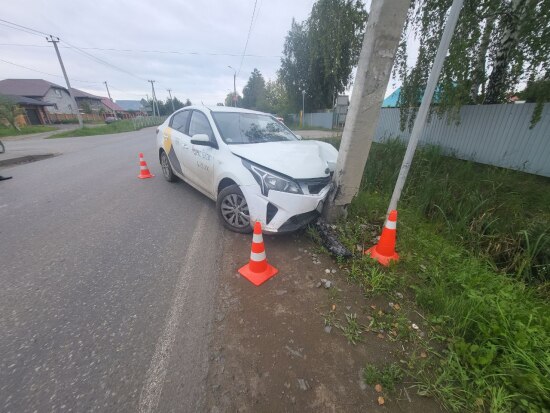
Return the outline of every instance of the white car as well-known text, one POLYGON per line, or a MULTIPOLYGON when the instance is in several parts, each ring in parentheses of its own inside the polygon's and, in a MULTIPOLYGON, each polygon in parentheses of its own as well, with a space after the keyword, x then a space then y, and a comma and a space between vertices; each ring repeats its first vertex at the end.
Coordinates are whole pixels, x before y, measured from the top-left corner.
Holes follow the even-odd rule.
POLYGON ((165 180, 172 182, 177 176, 216 202, 218 213, 224 225, 231 230, 242 233, 250 232, 255 221, 260 221, 265 232, 279 233, 296 230, 318 217, 331 186, 331 179, 336 163, 338 151, 328 143, 310 140, 304 141, 271 115, 238 108, 217 106, 213 107, 190 106, 173 113, 157 130, 157 143, 160 162, 165 180))

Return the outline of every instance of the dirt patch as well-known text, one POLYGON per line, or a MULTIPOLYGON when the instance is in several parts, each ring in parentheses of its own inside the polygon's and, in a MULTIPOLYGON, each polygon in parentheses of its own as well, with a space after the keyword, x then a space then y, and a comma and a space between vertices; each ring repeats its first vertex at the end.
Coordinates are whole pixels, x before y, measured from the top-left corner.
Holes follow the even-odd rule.
POLYGON ((337 326, 345 318, 345 314, 354 314, 366 324, 371 314, 388 305, 385 298, 366 299, 355 284, 349 283, 345 274, 329 256, 316 253, 316 245, 303 234, 297 234, 273 237, 264 237, 268 260, 280 270, 279 274, 260 287, 256 287, 237 274, 237 269, 248 261, 251 237, 226 232, 224 236, 226 248, 224 252, 225 266, 217 295, 217 311, 211 355, 211 365, 208 377, 207 408, 212 412, 306 411, 335 412, 377 411, 396 412, 421 411, 425 413, 443 411, 434 400, 418 396, 407 380, 391 393, 384 393, 384 406, 377 405, 379 396, 374 387, 364 383, 362 376, 366 363, 381 365, 402 359, 407 353, 404 344, 374 331, 364 332, 358 344, 352 345, 337 326), (325 322, 327 316, 334 323, 329 329, 325 322))

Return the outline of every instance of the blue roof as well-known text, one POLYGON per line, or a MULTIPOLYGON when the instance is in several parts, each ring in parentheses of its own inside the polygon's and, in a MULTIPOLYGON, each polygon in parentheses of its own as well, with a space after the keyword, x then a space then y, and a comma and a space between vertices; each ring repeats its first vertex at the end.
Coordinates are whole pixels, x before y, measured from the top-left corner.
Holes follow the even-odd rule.
POLYGON ((387 97, 383 100, 382 107, 397 107, 398 105, 399 98, 400 94, 400 88, 398 88, 392 93, 387 97))

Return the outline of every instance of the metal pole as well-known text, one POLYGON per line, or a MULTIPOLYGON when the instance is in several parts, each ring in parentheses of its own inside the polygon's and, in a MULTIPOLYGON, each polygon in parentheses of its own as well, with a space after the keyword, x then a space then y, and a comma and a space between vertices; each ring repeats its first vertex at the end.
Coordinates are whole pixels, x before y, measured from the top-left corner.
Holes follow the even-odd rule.
POLYGON ((463 0, 454 0, 452 4, 446 24, 432 68, 429 76, 424 94, 421 103, 409 140, 407 148, 388 209, 388 215, 391 210, 397 209, 397 204, 400 198, 412 161, 418 141, 423 130, 433 96, 442 68, 455 28, 463 4, 463 0))
POLYGON ((56 52, 66 83, 69 95, 71 99, 74 106, 74 110, 76 114, 79 124, 79 128, 83 128, 83 122, 75 99, 73 94, 69 80, 58 48, 57 43, 59 42, 59 38, 50 35, 50 38, 46 37, 46 40, 51 43, 53 43, 56 52))
POLYGON ((173 101, 171 93, 171 89, 167 89, 167 90, 169 94, 170 99, 173 112, 175 112, 174 102, 173 101))

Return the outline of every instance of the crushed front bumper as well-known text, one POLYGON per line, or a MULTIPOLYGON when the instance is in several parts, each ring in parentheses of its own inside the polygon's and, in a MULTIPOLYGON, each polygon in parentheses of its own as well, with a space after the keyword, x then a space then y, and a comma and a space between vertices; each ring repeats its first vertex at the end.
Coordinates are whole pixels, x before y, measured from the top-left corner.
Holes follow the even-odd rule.
POLYGON ((316 194, 294 194, 270 190, 267 196, 262 195, 259 185, 249 185, 240 187, 247 201, 251 222, 260 221, 265 232, 274 233, 281 233, 294 231, 306 225, 316 219, 321 213, 326 198, 331 188, 330 183, 316 194))

